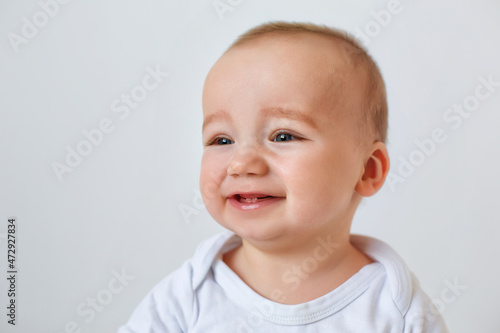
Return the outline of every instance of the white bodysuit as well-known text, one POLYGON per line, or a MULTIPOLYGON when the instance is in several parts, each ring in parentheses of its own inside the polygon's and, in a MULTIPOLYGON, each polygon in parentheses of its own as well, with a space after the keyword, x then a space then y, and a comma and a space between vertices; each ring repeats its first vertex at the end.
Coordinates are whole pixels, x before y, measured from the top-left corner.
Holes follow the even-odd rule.
MULTIPOLYGON (((119 329, 118 333, 178 333, 182 332, 203 333, 215 332, 224 333, 270 332, 274 333, 289 332, 349 332, 372 333, 376 332, 391 333, 441 333, 448 332, 442 318, 403 261, 395 251, 383 242, 372 238, 356 235, 351 235, 351 244, 376 261, 364 267, 336 289, 312 301, 294 305, 281 304, 262 297, 244 283, 222 260, 222 254, 241 244, 241 238, 228 231, 209 238, 200 244, 193 257, 155 286, 134 311, 127 324, 119 329)), ((319 241, 318 256, 323 256, 331 250, 328 241, 319 241)), ((298 276, 289 275, 290 286, 297 282, 298 276)))

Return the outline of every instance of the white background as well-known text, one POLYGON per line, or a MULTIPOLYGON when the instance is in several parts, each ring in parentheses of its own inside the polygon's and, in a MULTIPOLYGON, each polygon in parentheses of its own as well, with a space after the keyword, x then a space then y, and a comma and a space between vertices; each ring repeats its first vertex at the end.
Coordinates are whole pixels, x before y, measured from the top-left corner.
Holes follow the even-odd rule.
POLYGON ((443 313, 451 332, 500 332, 500 293, 498 188, 500 86, 455 128, 442 117, 450 107, 473 96, 480 76, 500 82, 500 2, 491 0, 460 1, 400 0, 400 12, 383 25, 378 24, 373 13, 387 8, 389 1, 243 1, 231 0, 233 10, 218 15, 211 0, 179 1, 128 0, 73 1, 63 5, 35 35, 13 48, 11 32, 21 37, 25 16, 30 22, 42 10, 37 1, 0 1, 0 268, 0 332, 64 332, 71 321, 83 332, 112 332, 125 322, 139 301, 157 282, 192 255, 198 242, 221 230, 202 207, 196 194, 201 154, 201 90, 205 76, 213 63, 237 36, 253 26, 271 20, 306 21, 338 27, 351 32, 368 29, 372 36, 366 46, 379 64, 387 84, 390 113, 389 146, 393 175, 398 173, 400 158, 418 157, 416 141, 430 138, 433 130, 441 127, 447 138, 401 182, 385 187, 374 197, 363 201, 353 223, 353 232, 375 236, 391 244, 408 263, 431 298, 441 303, 443 313), (17 326, 7 325, 6 245, 7 217, 18 218, 18 245, 17 326), (110 118, 115 128, 69 173, 64 173, 60 182, 53 169, 53 162, 65 163, 68 146, 74 150, 85 137, 81 131, 96 129, 103 118, 110 118), (111 110, 113 101, 142 83, 148 67, 170 73, 124 120, 111 110), (93 316, 77 314, 77 308, 90 309, 87 298, 104 297, 116 271, 134 277, 93 316), (467 288, 454 295, 446 284, 454 281, 467 288))

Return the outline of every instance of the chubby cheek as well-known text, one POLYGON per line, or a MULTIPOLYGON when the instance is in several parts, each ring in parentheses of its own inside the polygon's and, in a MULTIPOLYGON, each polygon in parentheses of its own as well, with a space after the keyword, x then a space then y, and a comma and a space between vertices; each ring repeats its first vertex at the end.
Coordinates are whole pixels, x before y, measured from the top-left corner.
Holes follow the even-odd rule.
POLYGON ((212 214, 212 210, 214 210, 220 202, 221 198, 220 187, 223 180, 227 172, 227 168, 223 160, 208 152, 204 152, 201 163, 200 182, 200 189, 202 196, 202 198, 208 211, 212 214))
POLYGON ((348 204, 351 196, 349 176, 349 170, 340 159, 333 156, 336 154, 329 154, 322 151, 317 152, 309 151, 309 154, 305 154, 299 158, 290 162, 280 168, 283 176, 287 180, 287 186, 289 193, 289 204, 291 215, 302 220, 306 219, 311 223, 331 218, 337 209, 342 209, 344 205, 348 204))

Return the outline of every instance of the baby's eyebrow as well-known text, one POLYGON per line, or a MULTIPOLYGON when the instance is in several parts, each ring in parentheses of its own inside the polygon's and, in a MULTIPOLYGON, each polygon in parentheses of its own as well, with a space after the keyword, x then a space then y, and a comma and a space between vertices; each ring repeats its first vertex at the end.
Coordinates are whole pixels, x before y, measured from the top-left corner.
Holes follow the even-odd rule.
MULTIPOLYGON (((318 125, 316 123, 313 118, 299 111, 294 110, 290 109, 286 109, 281 107, 269 107, 267 108, 261 109, 261 113, 264 118, 285 118, 293 120, 301 121, 315 129, 318 129, 318 125)), ((210 123, 221 120, 224 121, 232 122, 232 119, 229 113, 223 110, 219 110, 207 116, 204 120, 202 128, 202 132, 210 123)))
POLYGON ((272 117, 277 118, 286 118, 303 122, 315 129, 318 129, 318 126, 312 117, 301 112, 296 110, 279 107, 272 107, 266 108, 260 110, 264 117, 268 118, 272 117))
POLYGON ((219 120, 222 120, 231 122, 232 120, 231 116, 226 111, 222 110, 219 110, 209 115, 204 119, 202 127, 202 133, 206 127, 212 122, 219 120))

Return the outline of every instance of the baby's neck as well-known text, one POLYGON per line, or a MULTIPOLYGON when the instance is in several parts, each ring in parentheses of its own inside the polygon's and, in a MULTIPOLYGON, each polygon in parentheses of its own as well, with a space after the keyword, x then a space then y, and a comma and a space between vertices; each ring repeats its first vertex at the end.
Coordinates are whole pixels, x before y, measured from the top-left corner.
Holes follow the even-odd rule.
POLYGON ((244 241, 241 246, 233 249, 223 255, 223 261, 250 287, 257 293, 266 298, 282 304, 298 304, 313 300, 326 294, 335 289, 356 273, 364 266, 373 262, 370 258, 347 242, 343 244, 337 243, 333 248, 325 239, 324 243, 319 242, 316 247, 296 255, 289 255, 285 256, 270 252, 266 252, 256 248, 244 241))

